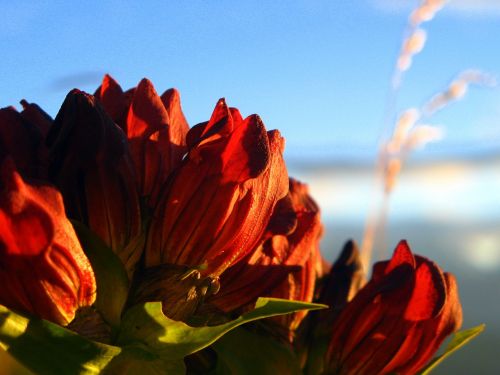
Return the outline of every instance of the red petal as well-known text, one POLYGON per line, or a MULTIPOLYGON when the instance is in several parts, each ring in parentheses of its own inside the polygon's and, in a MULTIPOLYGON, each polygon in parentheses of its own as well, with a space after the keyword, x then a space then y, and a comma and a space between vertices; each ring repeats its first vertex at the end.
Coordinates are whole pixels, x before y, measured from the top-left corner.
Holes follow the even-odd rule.
POLYGON ((289 194, 277 202, 271 218, 267 228, 267 232, 266 237, 270 237, 274 235, 278 235, 280 234, 285 235, 290 234, 296 229, 297 225, 297 215, 294 209, 292 200, 289 194))
POLYGON ((0 162, 5 157, 9 155, 13 158, 19 171, 23 176, 27 176, 35 178, 39 177, 40 165, 39 150, 43 140, 41 130, 35 125, 25 120, 22 115, 13 108, 2 108, 0 111, 0 162))
POLYGON ((129 139, 137 137, 149 137, 150 135, 168 125, 169 119, 168 114, 161 99, 156 92, 152 83, 146 79, 140 81, 135 91, 128 115, 127 120, 126 132, 129 139))
POLYGON ((23 111, 21 113, 22 116, 31 123, 37 126, 41 133, 43 138, 45 138, 51 126, 53 121, 51 117, 36 104, 30 103, 23 99, 20 103, 23 107, 23 111))
POLYGON ((392 257, 384 271, 385 276, 386 275, 396 268, 400 266, 405 264, 409 265, 414 269, 416 265, 415 259, 412 253, 408 244, 406 240, 401 240, 396 247, 392 257))
POLYGON ((266 228, 276 203, 288 193, 288 176, 282 154, 284 146, 284 140, 278 131, 268 131, 270 155, 271 156, 268 169, 257 178, 248 181, 248 190, 246 194, 251 196, 246 203, 242 205, 245 209, 241 219, 237 221, 240 214, 233 214, 234 221, 232 226, 226 226, 224 231, 207 255, 209 265, 219 268, 220 273, 230 265, 245 257, 250 251, 254 249, 266 228), (223 254, 231 249, 232 257, 223 254), (250 207, 247 213, 247 203, 250 207), (225 246, 220 245, 225 242, 225 246))
POLYGON ((121 87, 110 75, 106 74, 103 79, 101 86, 97 89, 94 95, 101 103, 106 111, 113 120, 117 123, 121 125, 122 121, 127 109, 127 101, 121 87))
POLYGON ((220 98, 215 107, 211 117, 201 134, 201 138, 205 138, 208 134, 212 134, 216 132, 222 135, 227 135, 233 131, 233 122, 230 109, 229 109, 224 98, 220 98), (225 120, 229 119, 229 121, 225 120))
POLYGON ((444 277, 442 271, 432 262, 425 260, 417 267, 415 275, 415 283, 410 300, 405 311, 404 318, 413 321, 425 320, 436 316, 442 310, 445 300, 446 294, 444 277))
POLYGON ((183 113, 181 108, 180 95, 178 90, 172 88, 164 92, 161 97, 162 102, 168 114, 170 120, 169 124, 170 128, 170 135, 172 143, 178 145, 185 145, 185 140, 186 134, 189 130, 189 126, 187 121, 183 113))
POLYGON ((7 244, 3 250, 7 252, 3 255, 23 255, 35 256, 40 254, 47 249, 51 242, 54 234, 53 222, 47 212, 38 204, 29 199, 27 188, 19 174, 15 170, 14 162, 9 158, 4 161, 1 167, 1 185, 5 188, 0 197, 0 215, 2 219, 0 237, 2 243, 7 244))
POLYGON ((4 190, 0 196, 0 250, 0 282, 2 286, 0 290, 0 302, 12 308, 33 313, 43 318, 65 325, 71 321, 78 307, 91 305, 95 299, 95 279, 89 262, 80 246, 72 226, 65 216, 60 194, 52 187, 27 185, 14 169, 11 161, 6 161, 2 167, 2 183, 4 190))
POLYGON ((249 117, 233 131, 225 148, 221 155, 222 159, 223 176, 222 183, 231 182, 243 182, 251 178, 254 178, 261 174, 268 164, 270 156, 269 143, 267 134, 264 125, 258 116, 254 115, 249 117))
MULTIPOLYGON (((198 124, 191 128, 187 135, 187 144, 189 148, 199 147, 203 145, 217 140, 229 136, 234 129, 234 123, 231 110, 227 105, 224 98, 220 98, 216 105, 209 121, 198 124)), ((241 121, 241 116, 238 111, 239 116, 237 120, 241 121)))
POLYGON ((417 350, 416 354, 408 358, 406 362, 396 371, 407 374, 412 374, 418 372, 433 356, 437 351, 447 336, 456 331, 460 328, 462 321, 462 308, 459 300, 458 289, 454 276, 446 272, 444 275, 446 282, 446 301, 441 314, 437 317, 428 321, 424 321, 418 324, 418 328, 422 333, 422 338, 420 344, 415 346, 417 350))

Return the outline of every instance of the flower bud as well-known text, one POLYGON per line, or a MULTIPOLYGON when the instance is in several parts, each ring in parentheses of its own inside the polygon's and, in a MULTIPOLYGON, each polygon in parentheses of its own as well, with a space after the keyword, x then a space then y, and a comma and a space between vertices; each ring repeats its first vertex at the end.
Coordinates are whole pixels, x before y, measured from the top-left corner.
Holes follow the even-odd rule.
POLYGON ((59 189, 63 196, 68 217, 83 222, 105 242, 121 259, 130 275, 142 252, 139 202, 135 184, 133 167, 123 132, 106 114, 92 96, 74 89, 67 96, 56 118, 47 138, 50 154, 49 178, 59 189))
MULTIPOLYGON (((290 178, 290 195, 297 217, 297 226, 294 231, 287 236, 290 255, 284 264, 289 266, 294 265, 301 267, 296 271, 290 272, 285 280, 271 291, 270 297, 282 298, 299 301, 310 302, 313 300, 318 268, 318 264, 321 260, 319 246, 319 242, 322 232, 322 226, 320 220, 320 209, 308 193, 308 186, 290 178)), ((291 332, 295 331, 306 315, 308 311, 300 311, 295 313, 276 317, 274 319, 291 332)), ((294 335, 290 333, 290 339, 294 335)))
POLYGON ((320 310, 311 312, 301 330, 299 337, 300 341, 296 346, 301 349, 303 360, 307 360, 305 373, 323 373, 324 365, 324 359, 329 343, 331 335, 331 328, 337 318, 349 301, 351 301, 364 284, 365 279, 358 248, 356 241, 350 240, 345 243, 339 256, 328 272, 320 281, 316 291, 319 295, 317 302, 328 305, 328 309, 320 310))
POLYGON ((30 121, 21 113, 17 112, 13 107, 9 107, 0 109, 0 162, 9 155, 14 161, 20 174, 24 177, 39 178, 44 177, 44 168, 47 157, 44 153, 43 134, 37 124, 30 121))
POLYGON ((110 76, 106 75, 101 86, 96 92, 96 97, 102 102, 105 109, 113 119, 124 131, 128 141, 132 159, 137 172, 136 177, 139 191, 142 196, 146 196, 151 207, 154 207, 157 202, 159 192, 169 175, 179 164, 186 151, 186 137, 189 127, 181 109, 179 92, 174 89, 167 90, 161 97, 157 94, 151 82, 146 79, 141 80, 137 87, 124 94, 121 88, 110 76))
POLYGON ((227 108, 225 101, 220 99, 209 122, 200 124, 191 129, 187 137, 189 152, 164 189, 152 219, 146 250, 146 267, 164 264, 176 264, 199 268, 203 275, 217 277, 228 267, 244 257, 256 247, 266 228, 277 201, 284 197, 288 190, 288 177, 282 156, 284 141, 277 131, 267 132, 259 116, 253 115, 243 119, 237 110, 227 108))
POLYGON ((103 79, 102 83, 95 92, 94 96, 101 104, 104 109, 113 120, 116 123, 125 131, 126 118, 132 95, 126 95, 123 91, 121 87, 110 75, 106 74, 103 79))
POLYGON ((30 313, 62 325, 66 325, 73 320, 76 311, 79 307, 90 306, 95 300, 96 285, 92 268, 81 247, 71 224, 65 216, 62 198, 56 190, 47 186, 28 185, 15 170, 11 159, 7 159, 1 166, 0 219, 0 285, 0 303, 10 308, 30 313))
POLYGON ((41 133, 44 139, 53 123, 53 119, 35 103, 29 103, 24 99, 20 101, 23 108, 21 116, 29 122, 37 126, 41 133))
MULTIPOLYGON (((291 178, 289 184, 289 195, 278 202, 267 228, 263 243, 251 254, 224 272, 221 277, 221 290, 210 301, 221 310, 227 312, 252 306, 258 297, 267 296, 310 302, 312 300, 316 277, 319 246, 318 243, 321 232, 321 226, 318 207, 308 194, 307 186, 291 178)), ((304 317, 305 313, 300 312, 275 318, 282 326, 293 331, 304 317)))
MULTIPOLYGON (((319 255, 319 248, 311 248, 309 256, 305 264, 297 271, 289 273, 287 278, 273 290, 270 295, 272 297, 298 301, 309 302, 313 301, 316 278, 316 265, 319 255)), ((289 339, 293 342, 294 332, 298 327, 307 314, 307 311, 302 310, 294 313, 279 316, 272 318, 289 331, 289 339)))
POLYGON ((390 261, 377 263, 374 267, 372 279, 368 283, 344 309, 335 322, 332 328, 332 335, 326 359, 328 373, 344 374, 359 373, 388 374, 392 373, 405 374, 416 374, 432 357, 446 337, 461 326, 462 314, 455 280, 453 276, 445 273, 433 262, 423 257, 413 255, 405 241, 400 241, 390 261))
POLYGON ((330 306, 329 310, 319 311, 315 313, 320 317, 320 323, 322 326, 321 332, 324 332, 327 326, 331 326, 335 317, 339 314, 349 301, 351 301, 365 283, 365 279, 360 257, 357 243, 352 240, 348 240, 345 244, 338 258, 332 266, 328 275, 326 275, 319 299, 319 302, 330 306))

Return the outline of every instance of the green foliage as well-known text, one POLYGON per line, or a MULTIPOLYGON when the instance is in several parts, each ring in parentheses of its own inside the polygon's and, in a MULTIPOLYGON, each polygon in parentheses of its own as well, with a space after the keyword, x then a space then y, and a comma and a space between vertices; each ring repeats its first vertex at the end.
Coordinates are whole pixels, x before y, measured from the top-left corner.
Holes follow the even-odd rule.
POLYGON ((37 374, 69 374, 97 374, 116 356, 122 352, 120 348, 93 342, 58 325, 36 318, 28 318, 18 314, 0 305, 0 347, 5 350, 22 364, 37 374))
POLYGON ((323 336, 315 337, 315 340, 308 345, 307 352, 307 359, 305 367, 303 371, 305 375, 312 375, 321 374, 323 371, 325 364, 324 364, 326 352, 327 352, 330 338, 330 332, 325 332, 323 336))
POLYGON ((148 347, 152 351, 162 357, 172 359, 179 359, 202 349, 210 345, 226 333, 242 324, 264 318, 295 312, 301 310, 312 310, 324 308, 324 305, 270 298, 259 298, 253 310, 232 321, 216 326, 192 327, 182 322, 171 320, 162 313, 160 302, 148 303, 131 308, 123 317, 121 330, 117 340, 120 345, 125 345, 135 343, 140 343, 148 347))
POLYGON ((247 322, 306 309, 317 309, 325 306, 321 305, 275 299, 262 298, 257 301, 256 309, 228 323, 211 327, 190 327, 184 323, 172 320, 164 316, 161 309, 161 303, 155 302, 135 306, 125 313, 118 333, 117 346, 101 344, 87 339, 60 326, 38 318, 29 318, 16 313, 0 305, 0 347, 33 372, 40 375, 51 374, 131 374, 151 375, 168 374, 183 374, 185 370, 183 357, 209 346, 227 332, 247 322))
POLYGON ((485 324, 481 324, 481 325, 468 329, 458 332, 454 335, 452 339, 446 348, 443 354, 433 359, 419 374, 422 375, 427 375, 449 356, 459 349, 464 346, 485 330, 485 324))
POLYGON ((151 352, 146 348, 129 346, 123 348, 120 354, 114 358, 104 369, 102 373, 105 375, 113 375, 117 374, 124 375, 134 375, 138 374, 145 375, 162 375, 166 374, 171 375, 181 375, 185 374, 185 365, 183 359, 171 360, 159 357, 151 352))
POLYGON ((35 375, 30 371, 24 366, 23 366, 4 350, 5 349, 0 348, 0 360, 1 368, 4 374, 15 375, 35 375))
POLYGON ((299 362, 291 348, 284 345, 270 337, 265 337, 240 327, 230 332, 213 344, 213 348, 217 354, 217 364, 216 375, 228 375, 232 374, 245 375, 251 375, 255 374, 264 375, 286 374, 293 375, 300 375, 301 371, 299 362))
POLYGON ((95 234, 83 224, 73 220, 72 223, 84 250, 92 266, 96 278, 97 288, 97 297, 95 306, 107 323, 114 329, 119 327, 122 311, 127 300, 129 287, 129 280, 125 269, 121 261, 115 253, 95 234))

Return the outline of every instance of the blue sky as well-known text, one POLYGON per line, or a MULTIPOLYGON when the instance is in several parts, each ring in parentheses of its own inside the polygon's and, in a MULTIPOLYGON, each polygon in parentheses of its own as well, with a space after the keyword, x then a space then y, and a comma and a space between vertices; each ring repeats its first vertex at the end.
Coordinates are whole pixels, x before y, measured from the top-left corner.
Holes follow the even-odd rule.
MULTIPOLYGON (((89 1, 85 2, 49 1, 0 1, 0 47, 2 51, 0 106, 15 105, 23 98, 36 102, 54 116, 66 92, 75 86, 92 92, 105 72, 111 73, 125 88, 133 86, 143 77, 150 77, 159 92, 173 86, 181 91, 185 114, 192 125, 208 118, 218 98, 224 97, 245 114, 259 113, 269 128, 279 128, 288 140, 287 155, 291 158, 353 158, 374 154, 379 133, 392 70, 399 50, 407 16, 416 2, 401 0, 369 0, 347 1, 312 0, 262 1, 89 1)), ((427 25, 428 43, 404 79, 398 102, 398 109, 420 105, 463 69, 476 68, 496 74, 500 71, 500 0, 454 0, 427 25)), ((473 89, 462 102, 452 105, 435 118, 435 122, 446 127, 446 139, 428 149, 428 153, 454 154, 500 146, 500 93, 495 89, 473 89)))

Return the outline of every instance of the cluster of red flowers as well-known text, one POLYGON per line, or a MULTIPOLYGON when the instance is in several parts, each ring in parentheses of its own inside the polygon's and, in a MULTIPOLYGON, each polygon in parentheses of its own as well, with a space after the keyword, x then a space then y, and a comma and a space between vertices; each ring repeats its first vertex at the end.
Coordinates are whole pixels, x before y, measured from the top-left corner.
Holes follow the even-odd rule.
POLYGON ((297 342, 296 333, 306 331, 303 342, 314 339, 316 334, 328 334, 330 343, 326 352, 324 371, 334 373, 414 373, 430 359, 446 336, 458 328, 461 322, 461 308, 454 279, 429 260, 412 254, 404 242, 399 244, 392 259, 375 265, 372 278, 365 286, 353 244, 347 247, 333 266, 329 267, 319 252, 319 241, 322 231, 318 207, 309 195, 305 185, 289 177, 283 158, 284 140, 277 130, 267 131, 257 114, 243 118, 237 109, 228 107, 223 99, 219 100, 209 121, 189 127, 181 109, 179 93, 173 88, 158 96, 150 81, 143 79, 136 87, 125 92, 107 75, 93 96, 75 89, 68 94, 54 121, 36 105, 22 101, 23 109, 20 113, 11 107, 0 109, 0 304, 64 325, 78 319, 78 309, 94 304, 97 291, 94 273, 69 219, 82 223, 100 238, 121 260, 131 282, 129 304, 147 301, 162 301, 164 314, 183 321, 194 314, 229 315, 248 310, 260 295, 310 302, 319 300, 335 307, 304 319, 304 312, 276 318, 273 323, 286 331, 288 340, 297 342))

